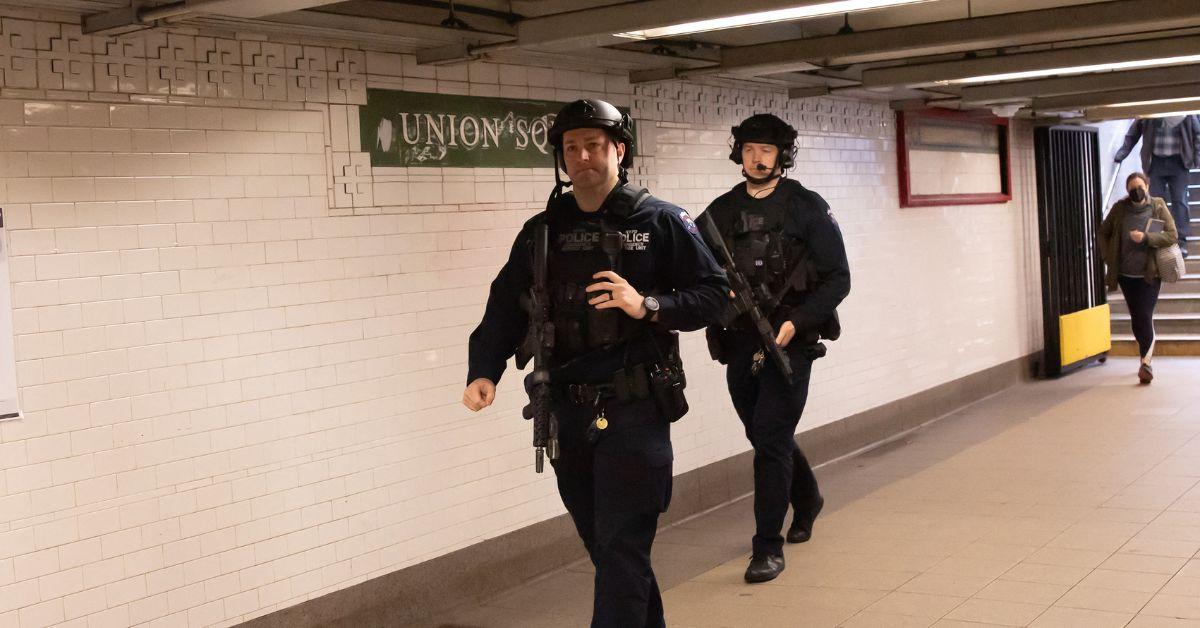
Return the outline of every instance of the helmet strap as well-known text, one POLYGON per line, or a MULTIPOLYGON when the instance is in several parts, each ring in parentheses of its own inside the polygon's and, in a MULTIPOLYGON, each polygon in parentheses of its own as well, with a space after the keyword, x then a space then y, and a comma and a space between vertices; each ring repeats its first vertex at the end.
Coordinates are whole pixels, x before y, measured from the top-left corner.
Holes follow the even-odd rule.
POLYGON ((564 189, 570 187, 572 183, 569 178, 564 180, 560 175, 561 153, 556 146, 554 150, 555 167, 554 171, 555 175, 555 186, 548 200, 547 206, 549 207, 556 200, 561 197, 564 189))

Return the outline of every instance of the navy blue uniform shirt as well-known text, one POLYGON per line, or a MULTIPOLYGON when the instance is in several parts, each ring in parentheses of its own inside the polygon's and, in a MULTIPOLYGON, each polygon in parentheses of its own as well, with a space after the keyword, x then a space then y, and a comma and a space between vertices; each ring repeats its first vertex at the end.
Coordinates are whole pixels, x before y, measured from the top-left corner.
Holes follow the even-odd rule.
MULTIPOLYGON (((649 196, 624 219, 606 213, 608 224, 625 235, 618 273, 642 294, 656 297, 661 306, 656 323, 646 323, 656 330, 696 330, 716 321, 727 299, 728 284, 722 270, 712 256, 687 212, 671 203, 649 196)), ((527 221, 517 236, 508 259, 493 282, 482 321, 470 336, 467 383, 482 377, 498 383, 509 358, 513 356, 527 333, 528 315, 520 303, 532 284, 531 253, 535 227, 544 221, 550 225, 550 285, 552 292, 563 265, 593 259, 576 255, 600 244, 589 240, 603 214, 609 211, 609 200, 596 213, 581 212, 572 194, 565 194, 550 208, 527 221)), ((588 364, 598 376, 620 368, 624 348, 618 345, 605 355, 589 356, 588 364)), ((573 274, 593 284, 592 273, 608 269, 601 263, 592 268, 578 268, 573 274)))

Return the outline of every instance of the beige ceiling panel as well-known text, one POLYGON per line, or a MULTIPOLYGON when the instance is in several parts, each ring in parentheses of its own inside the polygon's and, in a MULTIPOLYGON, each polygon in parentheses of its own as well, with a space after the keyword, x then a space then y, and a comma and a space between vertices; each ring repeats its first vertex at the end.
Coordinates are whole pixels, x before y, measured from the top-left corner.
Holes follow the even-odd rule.
POLYGON ((761 68, 774 71, 809 62, 821 65, 839 65, 1076 39, 1127 34, 1133 31, 1153 32, 1179 28, 1200 26, 1200 8, 1198 0, 1121 0, 1084 6, 1074 6, 948 21, 822 37, 775 42, 753 46, 727 48, 722 51, 722 68, 726 70, 761 68))
POLYGON ((1194 103, 1180 104, 1162 104, 1133 107, 1105 107, 1085 109, 1085 116, 1088 120, 1097 121, 1143 117, 1167 114, 1180 114, 1184 113, 1195 114, 1200 113, 1200 103, 1194 103))
POLYGON ((867 87, 932 85, 942 81, 951 81, 983 76, 1121 62, 1150 60, 1200 54, 1200 35, 1126 42, 1112 44, 1087 46, 914 65, 864 69, 862 77, 863 85, 867 87))
MULTIPOLYGON (((1190 99, 1200 99, 1200 82, 1158 86, 1153 88, 1138 88, 1037 98, 1033 98, 1032 107, 1037 112, 1065 111, 1107 106, 1124 103, 1146 103, 1154 101, 1190 99)), ((1190 106, 1200 106, 1200 102, 1194 102, 1190 106)))
POLYGON ((970 106, 1001 102, 1009 102, 1027 100, 1039 96, 1044 97, 1125 89, 1152 88, 1156 86, 1196 82, 1200 76, 1200 65, 1182 65, 1161 68, 1099 73, 963 87, 962 98, 964 105, 970 106))

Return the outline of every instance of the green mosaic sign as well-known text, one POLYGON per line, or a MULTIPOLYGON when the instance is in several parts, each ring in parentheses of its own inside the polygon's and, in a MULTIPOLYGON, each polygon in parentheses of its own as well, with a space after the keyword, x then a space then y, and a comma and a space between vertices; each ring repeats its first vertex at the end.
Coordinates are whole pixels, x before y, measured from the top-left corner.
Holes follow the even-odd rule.
POLYGON ((362 145, 370 154, 371 165, 378 167, 457 167, 468 168, 491 167, 553 167, 553 149, 548 140, 548 132, 556 114, 565 103, 549 101, 434 94, 378 89, 367 89, 367 105, 360 107, 360 129, 362 145))

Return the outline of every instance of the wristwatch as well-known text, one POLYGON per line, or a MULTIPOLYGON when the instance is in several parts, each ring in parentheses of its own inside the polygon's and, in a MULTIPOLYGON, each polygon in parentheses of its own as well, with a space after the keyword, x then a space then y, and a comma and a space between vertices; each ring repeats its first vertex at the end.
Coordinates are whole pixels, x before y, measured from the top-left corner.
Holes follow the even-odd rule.
POLYGON ((651 318, 660 311, 660 303, 654 296, 644 296, 643 304, 647 311, 646 315, 643 318, 643 320, 651 318))

